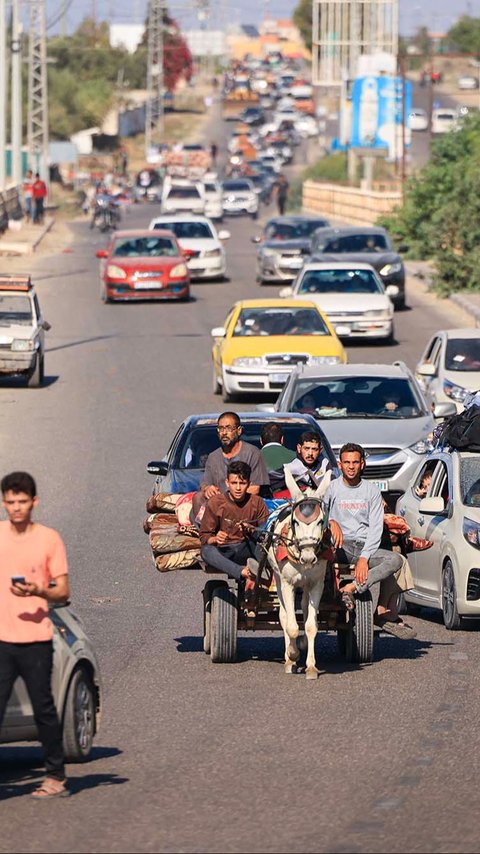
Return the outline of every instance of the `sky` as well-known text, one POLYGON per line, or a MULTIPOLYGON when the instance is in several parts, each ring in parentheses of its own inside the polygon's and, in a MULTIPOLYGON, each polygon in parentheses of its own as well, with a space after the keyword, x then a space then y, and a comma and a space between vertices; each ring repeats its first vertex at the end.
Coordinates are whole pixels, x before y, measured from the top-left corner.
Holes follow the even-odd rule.
MULTIPOLYGON (((64 2, 68 7, 64 17, 66 33, 71 32, 85 16, 94 14, 99 20, 108 20, 119 23, 140 22, 144 19, 147 5, 145 0, 85 0, 47 0, 47 22, 52 24, 50 32, 58 32, 59 22, 54 23, 64 2)), ((398 0, 400 31, 402 35, 412 34, 418 26, 426 26, 433 32, 440 32, 448 30, 459 16, 466 13, 480 18, 480 0, 419 0, 398 0)), ((272 18, 289 18, 297 4, 297 0, 210 0, 211 16, 210 26, 215 29, 221 19, 236 23, 260 23, 265 12, 272 18)), ((198 26, 195 0, 167 0, 169 11, 183 28, 198 26)))

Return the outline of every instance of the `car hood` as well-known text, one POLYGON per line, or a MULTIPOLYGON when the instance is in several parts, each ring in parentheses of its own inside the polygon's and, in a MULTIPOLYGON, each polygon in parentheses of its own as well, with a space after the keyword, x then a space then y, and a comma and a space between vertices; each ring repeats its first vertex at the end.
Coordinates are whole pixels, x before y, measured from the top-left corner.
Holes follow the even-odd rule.
POLYGON ((280 253, 286 250, 290 251, 295 250, 301 250, 303 253, 310 250, 310 245, 311 241, 307 238, 296 238, 298 239, 284 240, 267 240, 262 244, 262 248, 267 248, 272 249, 280 253))
POLYGON ((454 384, 471 391, 477 391, 480 387, 480 371, 466 371, 462 372, 445 370, 443 378, 454 384))
POLYGON ((416 418, 395 419, 391 418, 343 418, 331 419, 327 418, 317 419, 330 442, 331 446, 337 450, 345 443, 352 441, 352 437, 368 451, 369 447, 379 447, 406 448, 427 437, 434 427, 433 418, 429 415, 416 418))
POLYGON ((0 326, 0 344, 10 344, 15 339, 30 339, 34 337, 36 329, 33 325, 24 325, 18 324, 16 325, 0 326))
POLYGON ((168 269, 181 263, 185 263, 185 259, 181 256, 170 257, 162 256, 154 258, 147 256, 140 256, 135 258, 126 258, 112 257, 108 259, 108 265, 115 265, 132 274, 137 271, 155 271, 159 269, 168 269))
POLYGON ((322 311, 329 313, 341 312, 356 313, 361 313, 372 310, 383 310, 392 309, 392 304, 388 296, 382 293, 374 294, 339 294, 335 293, 319 294, 306 294, 295 294, 298 298, 307 299, 316 303, 322 311))
POLYGON ((222 351, 222 360, 226 363, 230 363, 232 359, 242 357, 260 357, 266 354, 307 353, 312 356, 318 356, 329 355, 343 357, 344 352, 343 347, 338 338, 333 335, 291 335, 285 336, 262 335, 258 336, 240 336, 224 340, 222 351))
POLYGON ((316 252, 313 259, 320 262, 352 262, 367 263, 371 265, 375 270, 379 271, 387 264, 403 263, 401 257, 396 253, 389 250, 384 252, 333 253, 324 253, 316 252))

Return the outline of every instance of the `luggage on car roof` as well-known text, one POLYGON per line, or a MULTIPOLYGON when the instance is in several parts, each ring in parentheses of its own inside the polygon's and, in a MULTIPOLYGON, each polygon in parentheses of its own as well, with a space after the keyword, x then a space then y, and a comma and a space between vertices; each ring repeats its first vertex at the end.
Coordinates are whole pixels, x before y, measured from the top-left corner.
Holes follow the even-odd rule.
POLYGON ((457 414, 445 420, 440 433, 438 441, 439 445, 448 445, 457 450, 462 450, 480 452, 480 406, 474 405, 457 414))

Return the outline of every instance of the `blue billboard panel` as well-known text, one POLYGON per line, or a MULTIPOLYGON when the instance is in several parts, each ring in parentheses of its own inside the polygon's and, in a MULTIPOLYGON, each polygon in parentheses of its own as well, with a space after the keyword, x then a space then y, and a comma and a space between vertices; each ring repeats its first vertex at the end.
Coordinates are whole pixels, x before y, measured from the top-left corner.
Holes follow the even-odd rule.
POLYGON ((388 148, 390 158, 400 157, 403 116, 403 109, 405 109, 405 123, 407 134, 406 140, 409 145, 410 134, 408 117, 412 107, 412 85, 410 81, 405 81, 405 104, 403 108, 403 82, 401 77, 369 76, 354 80, 352 91, 352 120, 351 143, 352 147, 379 148, 388 148))

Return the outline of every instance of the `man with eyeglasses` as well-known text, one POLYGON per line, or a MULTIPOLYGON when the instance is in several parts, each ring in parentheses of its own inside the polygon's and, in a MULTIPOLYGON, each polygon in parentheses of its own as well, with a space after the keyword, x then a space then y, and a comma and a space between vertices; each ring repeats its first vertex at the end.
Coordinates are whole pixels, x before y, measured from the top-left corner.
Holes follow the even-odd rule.
POLYGON ((227 469, 230 463, 240 461, 247 463, 251 470, 251 476, 248 488, 248 493, 258 495, 263 487, 270 488, 269 476, 265 462, 260 450, 255 446, 242 439, 242 426, 238 413, 226 411, 220 415, 217 422, 217 431, 220 443, 220 447, 208 455, 203 479, 200 488, 200 492, 195 495, 193 501, 193 514, 198 522, 197 516, 202 506, 215 495, 226 492, 227 469))

